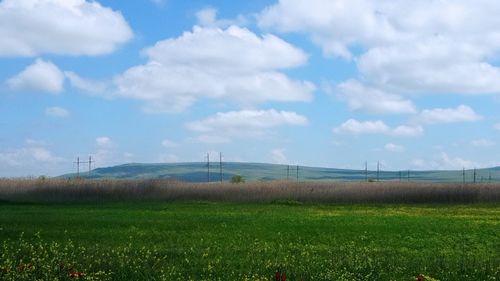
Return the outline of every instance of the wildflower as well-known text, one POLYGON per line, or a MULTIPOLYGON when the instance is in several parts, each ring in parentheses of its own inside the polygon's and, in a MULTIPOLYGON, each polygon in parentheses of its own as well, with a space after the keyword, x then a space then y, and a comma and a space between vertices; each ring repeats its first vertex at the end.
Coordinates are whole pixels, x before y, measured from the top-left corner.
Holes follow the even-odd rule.
POLYGON ((275 277, 279 279, 281 278, 281 273, 278 271, 275 272, 275 277))
POLYGON ((69 275, 70 278, 80 278, 85 277, 85 273, 83 272, 70 272, 69 275))
POLYGON ((415 279, 417 281, 421 281, 425 280, 425 276, 422 274, 420 274, 416 276, 415 279))
POLYGON ((281 281, 286 281, 286 274, 283 274, 281 277, 281 281))

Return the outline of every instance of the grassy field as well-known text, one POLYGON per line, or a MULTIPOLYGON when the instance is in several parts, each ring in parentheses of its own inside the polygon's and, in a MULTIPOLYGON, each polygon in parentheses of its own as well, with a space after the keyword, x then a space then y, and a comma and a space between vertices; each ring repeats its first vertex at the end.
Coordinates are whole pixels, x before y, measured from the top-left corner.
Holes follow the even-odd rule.
POLYGON ((0 280, 270 280, 277 280, 274 274, 286 275, 286 280, 414 280, 419 273, 428 276, 427 280, 500 280, 500 207, 497 203, 483 204, 393 205, 304 204, 284 201, 271 203, 175 202, 83 203, 0 203, 0 280))

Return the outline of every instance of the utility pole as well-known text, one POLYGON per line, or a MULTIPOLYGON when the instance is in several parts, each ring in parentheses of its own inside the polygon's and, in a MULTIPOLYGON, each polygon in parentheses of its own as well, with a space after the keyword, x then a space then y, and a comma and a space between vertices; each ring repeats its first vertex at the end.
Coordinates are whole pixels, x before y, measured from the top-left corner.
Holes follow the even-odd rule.
POLYGON ((91 164, 96 161, 92 161, 92 157, 90 156, 89 155, 88 165, 89 169, 88 174, 90 178, 91 174, 91 164))
POLYGON ((465 184, 465 168, 463 168, 462 176, 463 180, 463 184, 465 184))
POLYGON ((378 160, 377 162, 377 183, 379 180, 380 167, 380 163, 378 160))
POLYGON ((210 183, 210 162, 209 153, 207 153, 207 182, 210 183))
POLYGON ((410 170, 408 170, 407 179, 408 182, 410 182, 410 170))
POLYGON ((299 180, 299 165, 297 165, 296 172, 296 179, 298 183, 299 180))
POLYGON ((476 183, 476 168, 474 168, 473 173, 473 183, 476 183))
POLYGON ((366 160, 365 163, 365 182, 368 182, 368 164, 366 160))
POLYGON ((80 168, 80 162, 79 157, 77 157, 77 161, 73 163, 76 163, 77 165, 77 178, 80 178, 80 171, 79 166, 80 168))
POLYGON ((222 184, 223 180, 223 176, 222 163, 222 154, 220 151, 220 166, 219 164, 220 168, 220 181, 222 184))

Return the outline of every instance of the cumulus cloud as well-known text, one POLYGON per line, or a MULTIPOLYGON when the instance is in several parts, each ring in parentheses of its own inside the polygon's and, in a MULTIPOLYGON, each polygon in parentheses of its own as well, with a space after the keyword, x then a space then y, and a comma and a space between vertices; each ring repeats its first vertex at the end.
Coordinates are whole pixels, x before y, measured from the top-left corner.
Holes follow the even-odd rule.
POLYGON ((142 52, 150 59, 146 64, 132 67, 114 79, 117 89, 116 95, 144 101, 146 111, 159 112, 178 112, 184 110, 200 99, 219 99, 225 101, 231 101, 243 106, 251 106, 255 104, 269 101, 288 102, 302 102, 311 100, 315 86, 310 82, 291 79, 279 70, 301 66, 307 62, 307 55, 301 50, 275 36, 267 34, 260 37, 247 29, 234 26, 224 29, 195 26, 192 32, 186 32, 179 37, 160 41, 142 52))
POLYGON ((232 25, 243 26, 248 25, 248 20, 244 16, 240 15, 235 19, 218 19, 217 16, 218 11, 214 8, 209 7, 201 10, 196 13, 197 21, 199 26, 210 27, 217 27, 224 28, 232 25))
POLYGON ((64 74, 73 88, 83 91, 88 94, 101 95, 109 95, 108 91, 111 91, 112 86, 109 82, 105 81, 100 81, 92 80, 84 78, 73 72, 69 71, 65 71, 64 74))
POLYGON ((414 167, 421 170, 457 170, 477 168, 481 167, 485 167, 488 165, 484 165, 459 157, 448 156, 448 153, 442 151, 427 160, 423 159, 416 159, 412 160, 410 164, 414 167))
POLYGON ((0 152, 0 160, 12 166, 20 166, 30 164, 34 162, 47 163, 51 163, 61 161, 61 158, 56 156, 49 150, 43 147, 35 147, 26 147, 9 151, 0 152))
POLYGON ((385 150, 391 152, 401 152, 405 150, 404 146, 399 145, 391 143, 389 143, 384 146, 384 148, 385 150))
POLYGON ((111 138, 104 136, 96 138, 96 144, 100 147, 110 146, 112 143, 112 142, 111 138))
POLYGON ((234 138, 243 137, 249 137, 260 138, 274 133, 270 129, 282 126, 302 126, 308 123, 307 118, 294 112, 272 110, 251 110, 233 111, 222 113, 218 113, 212 116, 202 120, 191 122, 186 125, 188 129, 201 134, 200 138, 211 141, 227 142, 234 138))
POLYGON ((473 94, 500 93, 500 70, 493 61, 500 53, 500 38, 498 34, 498 20, 496 15, 500 12, 500 3, 494 0, 484 0, 479 3, 466 0, 450 1, 403 1, 383 0, 379 1, 361 0, 346 1, 340 0, 280 0, 275 4, 269 6, 259 14, 258 20, 261 27, 282 32, 297 32, 307 34, 313 42, 322 48, 325 54, 354 60, 358 66, 360 77, 369 84, 391 92, 417 94, 442 93, 473 94))
POLYGON ((492 140, 486 139, 478 139, 476 140, 471 141, 471 142, 472 145, 478 147, 489 147, 497 145, 495 144, 497 143, 492 140))
POLYGON ((0 176, 26 176, 32 174, 41 174, 53 173, 60 165, 64 160, 63 158, 56 155, 50 150, 46 146, 45 142, 37 140, 27 139, 24 146, 22 147, 10 149, 0 149, 0 176))
POLYGON ((349 119, 338 127, 333 129, 333 132, 337 134, 351 134, 355 135, 370 134, 382 134, 394 136, 408 137, 412 137, 419 136, 423 134, 423 128, 420 126, 416 126, 414 127, 403 125, 392 128, 387 125, 382 121, 378 120, 374 121, 360 121, 353 119, 349 119))
POLYGON ((159 7, 164 7, 166 3, 166 0, 150 0, 150 2, 159 7))
POLYGON ((356 80, 348 80, 348 81, 341 83, 337 86, 339 92, 338 97, 342 100, 346 102, 351 110, 357 110, 376 113, 382 113, 403 114, 407 113, 411 114, 416 112, 416 108, 412 102, 397 95, 387 93, 379 89, 368 87, 356 80))
POLYGON ((64 118, 70 115, 70 112, 64 108, 55 106, 56 107, 50 107, 45 110, 46 115, 54 117, 64 118))
POLYGON ((3 41, 0 45, 0 56, 36 56, 44 53, 67 55, 97 55, 110 53, 133 36, 132 31, 120 12, 115 11, 102 5, 95 1, 77 0, 2 0, 0 4, 0 37, 3 41))
POLYGON ((385 134, 390 132, 390 128, 383 122, 379 120, 377 121, 360 121, 353 119, 349 119, 338 127, 334 129, 334 133, 346 133, 358 135, 361 134, 385 134))
POLYGON ((57 94, 63 91, 64 85, 64 75, 60 69, 50 61, 46 61, 38 58, 34 63, 28 66, 18 74, 6 81, 7 86, 11 89, 19 91, 30 91, 45 92, 53 94, 57 94))
POLYGON ((271 152, 271 158, 274 164, 284 164, 288 162, 287 158, 285 154, 286 149, 273 149, 271 152))
POLYGON ((440 108, 423 110, 415 119, 414 121, 419 123, 428 124, 456 123, 457 122, 470 122, 477 121, 483 119, 483 117, 475 112, 470 106, 461 105, 456 108, 440 108))
POLYGON ((164 139, 161 143, 162 146, 166 148, 174 148, 178 146, 178 143, 177 143, 173 141, 168 139, 164 139))

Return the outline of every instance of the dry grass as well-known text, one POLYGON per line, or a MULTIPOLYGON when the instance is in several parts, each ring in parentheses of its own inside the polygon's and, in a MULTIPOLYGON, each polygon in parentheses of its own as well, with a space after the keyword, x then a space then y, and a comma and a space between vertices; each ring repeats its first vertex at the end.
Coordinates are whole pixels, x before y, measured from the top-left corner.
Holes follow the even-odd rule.
POLYGON ((111 201, 211 201, 234 202, 304 202, 327 203, 477 203, 500 202, 500 184, 447 184, 404 182, 355 183, 337 182, 291 182, 283 181, 261 182, 252 182, 240 184, 220 183, 187 183, 164 180, 66 180, 52 179, 36 180, 2 179, 0 183, 0 200, 7 201, 46 202, 88 202, 111 201))

